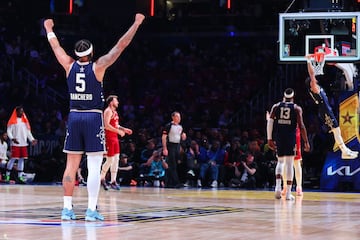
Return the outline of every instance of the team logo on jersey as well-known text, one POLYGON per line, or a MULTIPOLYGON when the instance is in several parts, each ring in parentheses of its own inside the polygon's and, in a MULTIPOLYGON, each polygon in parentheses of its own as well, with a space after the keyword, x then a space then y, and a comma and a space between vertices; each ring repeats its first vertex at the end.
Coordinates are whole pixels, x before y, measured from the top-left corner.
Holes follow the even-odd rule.
POLYGON ((100 129, 99 133, 96 135, 100 140, 101 144, 104 144, 105 142, 105 131, 103 126, 101 126, 100 129))
POLYGON ((325 114, 325 125, 327 125, 331 130, 333 127, 334 123, 332 117, 327 114, 325 114))

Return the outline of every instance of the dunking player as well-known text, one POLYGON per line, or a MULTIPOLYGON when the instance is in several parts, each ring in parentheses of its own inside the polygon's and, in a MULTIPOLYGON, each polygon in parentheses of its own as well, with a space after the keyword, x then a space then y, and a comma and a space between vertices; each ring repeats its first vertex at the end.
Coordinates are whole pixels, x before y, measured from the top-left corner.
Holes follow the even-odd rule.
MULTIPOLYGON (((310 61, 307 62, 307 67, 309 75, 305 82, 308 89, 310 95, 319 108, 319 116, 330 132, 332 132, 336 143, 337 143, 342 153, 341 156, 342 159, 354 159, 358 157, 358 152, 350 150, 345 144, 341 135, 341 131, 338 122, 328 101, 327 95, 322 87, 318 83, 315 73, 314 69, 310 61)), ((306 56, 309 61, 310 56, 306 56)), ((341 69, 339 66, 335 65, 336 66, 341 69)))
POLYGON ((293 200, 294 198, 291 194, 291 190, 293 179, 293 169, 296 146, 296 128, 299 127, 305 145, 304 150, 308 152, 310 148, 307 136, 307 132, 303 120, 301 107, 294 103, 294 89, 289 88, 284 91, 284 97, 282 102, 279 102, 273 105, 267 123, 267 135, 269 147, 276 150, 278 158, 278 162, 275 171, 276 179, 275 194, 275 198, 280 199, 281 197, 281 186, 283 170, 285 167, 286 179, 286 200, 293 200), (272 129, 276 129, 274 134, 272 129))
POLYGON ((53 30, 54 24, 53 19, 48 19, 44 21, 44 25, 50 45, 58 61, 62 66, 66 72, 67 82, 70 100, 70 112, 68 116, 68 126, 64 147, 64 152, 67 153, 67 159, 66 168, 63 177, 64 201, 61 220, 72 220, 76 219, 72 206, 72 199, 75 183, 76 175, 83 153, 87 154, 88 177, 87 181, 88 199, 88 208, 85 214, 85 220, 89 221, 104 220, 104 217, 96 210, 100 186, 100 171, 105 149, 103 118, 102 114, 104 102, 102 84, 103 79, 106 69, 111 66, 130 43, 144 19, 143 14, 136 14, 134 23, 109 52, 92 63, 93 51, 93 45, 87 40, 80 40, 75 45, 75 54, 79 60, 76 61, 70 57, 61 46, 53 30))
POLYGON ((107 107, 104 111, 104 120, 105 130, 106 148, 107 150, 105 163, 102 165, 101 176, 101 183, 105 190, 107 190, 110 188, 106 182, 106 175, 110 167, 110 175, 111 179, 110 184, 111 188, 116 190, 120 190, 120 186, 116 182, 119 163, 120 150, 120 146, 118 136, 119 134, 122 138, 126 134, 132 135, 132 130, 119 125, 119 116, 117 110, 119 104, 118 97, 114 95, 109 95, 106 100, 107 107))

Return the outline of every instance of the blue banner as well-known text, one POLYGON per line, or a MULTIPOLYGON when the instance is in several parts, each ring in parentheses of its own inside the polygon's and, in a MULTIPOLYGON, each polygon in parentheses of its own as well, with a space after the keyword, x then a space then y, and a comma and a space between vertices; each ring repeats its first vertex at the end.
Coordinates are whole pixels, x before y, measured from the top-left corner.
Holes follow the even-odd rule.
POLYGON ((40 154, 43 148, 45 148, 45 153, 52 155, 55 151, 59 151, 59 149, 60 147, 62 151, 62 148, 63 142, 60 142, 60 138, 58 136, 54 135, 47 134, 45 135, 35 136, 38 141, 38 143, 37 144, 33 146, 30 144, 28 150, 29 148, 29 156, 36 156, 40 154))
MULTIPOLYGON (((325 163, 323 167, 320 182, 320 186, 321 190, 332 191, 336 191, 340 190, 341 184, 346 183, 351 183, 355 191, 360 191, 360 163, 359 159, 345 160, 341 159, 341 150, 334 152, 328 152, 325 163)), ((353 148, 352 148, 354 150, 358 150, 353 148)))

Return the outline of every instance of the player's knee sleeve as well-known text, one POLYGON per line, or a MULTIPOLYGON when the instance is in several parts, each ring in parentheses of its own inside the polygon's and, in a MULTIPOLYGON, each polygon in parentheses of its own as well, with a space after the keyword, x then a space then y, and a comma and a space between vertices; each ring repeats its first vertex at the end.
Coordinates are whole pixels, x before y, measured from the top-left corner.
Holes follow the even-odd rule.
POLYGON ((114 157, 113 155, 112 165, 111 163, 110 171, 113 173, 117 173, 119 164, 119 156, 117 153, 114 157))
POLYGON ((339 145, 340 145, 344 144, 343 137, 342 139, 340 127, 335 127, 337 128, 333 128, 332 130, 334 137, 335 142, 339 145))
POLYGON ((100 175, 100 171, 103 158, 103 154, 98 154, 96 155, 88 155, 87 158, 88 173, 87 184, 88 193, 89 197, 96 196, 97 196, 98 193, 100 188, 100 179, 101 181, 100 175))
POLYGON ((297 185, 301 185, 302 183, 302 170, 301 161, 299 160, 295 161, 294 162, 295 177, 297 184, 297 185))
POLYGON ((8 171, 12 170, 14 163, 16 159, 13 159, 13 158, 9 160, 7 164, 7 170, 10 170, 8 171))
POLYGON ((287 181, 292 181, 294 176, 294 169, 293 171, 294 166, 293 161, 294 163, 294 158, 292 157, 286 157, 286 162, 285 166, 286 170, 286 175, 287 181))
POLYGON ((282 157, 278 157, 278 161, 276 166, 275 173, 277 176, 278 174, 282 175, 284 166, 284 158, 282 157))
POLYGON ((101 172, 102 177, 104 178, 106 174, 113 162, 113 158, 115 157, 111 157, 107 156, 105 161, 102 165, 101 172))
POLYGON ((18 163, 17 167, 18 171, 22 172, 24 169, 24 158, 20 158, 18 161, 18 163))
POLYGON ((301 161, 300 160, 296 160, 295 162, 294 160, 294 166, 295 174, 300 173, 302 172, 301 161))

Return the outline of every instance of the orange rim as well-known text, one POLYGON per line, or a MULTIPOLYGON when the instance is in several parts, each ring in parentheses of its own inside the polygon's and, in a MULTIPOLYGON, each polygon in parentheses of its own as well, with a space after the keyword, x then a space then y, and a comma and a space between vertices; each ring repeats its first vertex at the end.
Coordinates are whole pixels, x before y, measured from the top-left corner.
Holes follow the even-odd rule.
POLYGON ((311 56, 315 61, 319 63, 319 62, 323 62, 325 57, 325 53, 321 52, 317 52, 311 55, 311 56))

